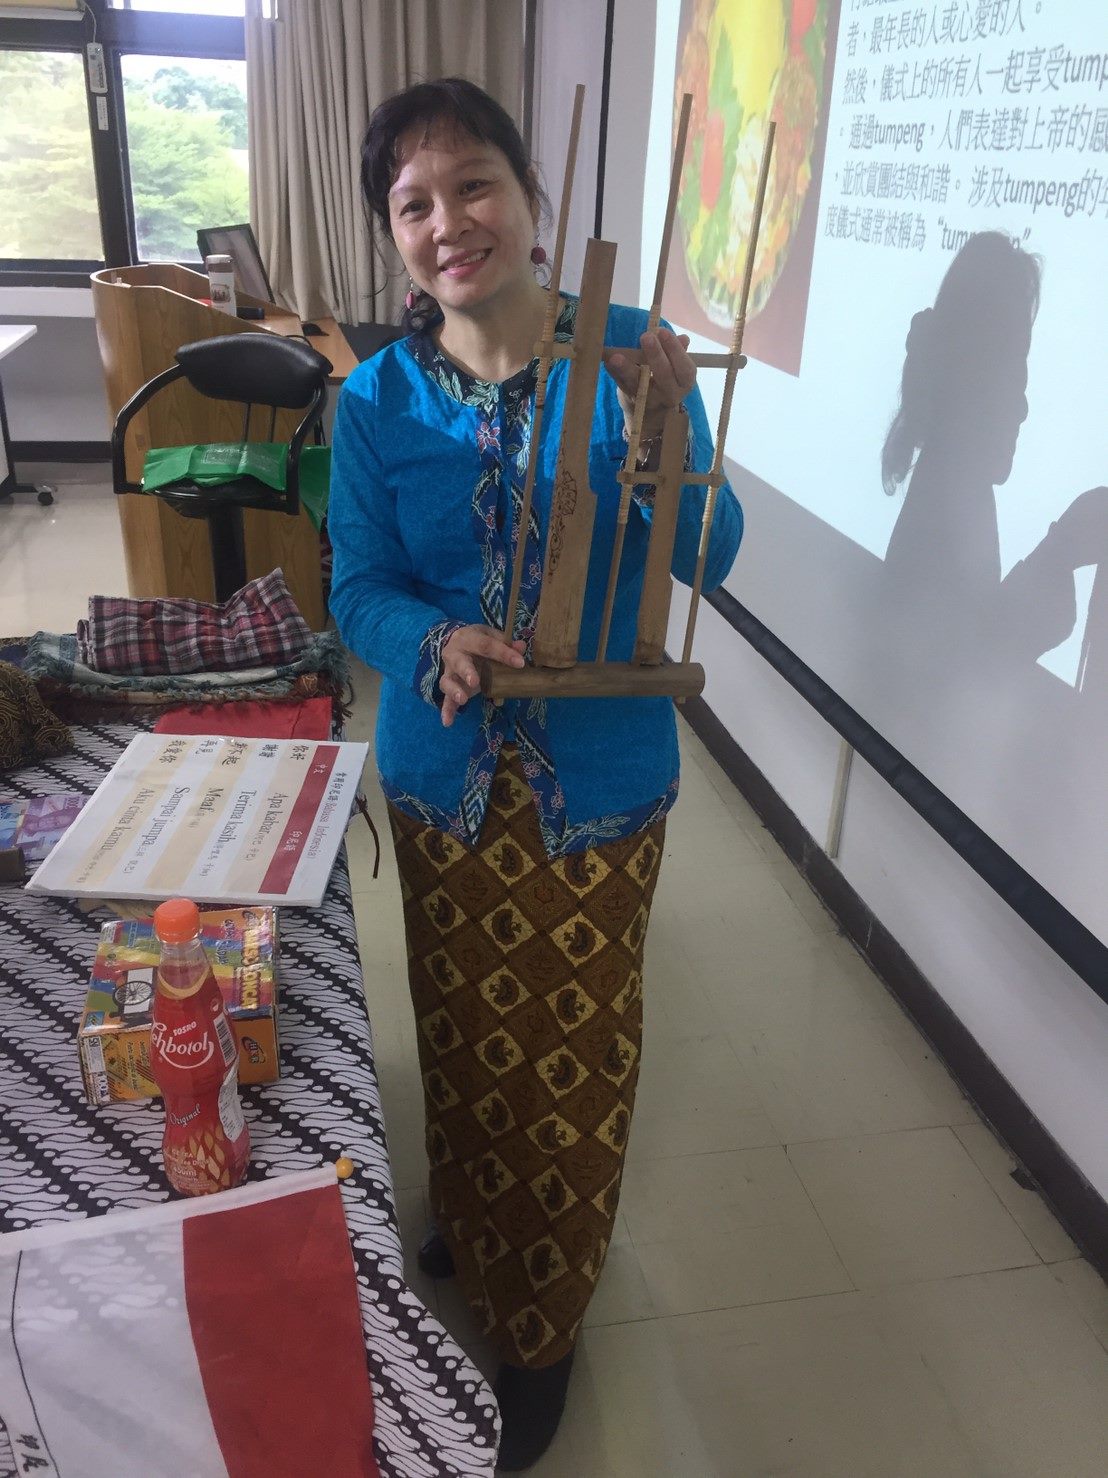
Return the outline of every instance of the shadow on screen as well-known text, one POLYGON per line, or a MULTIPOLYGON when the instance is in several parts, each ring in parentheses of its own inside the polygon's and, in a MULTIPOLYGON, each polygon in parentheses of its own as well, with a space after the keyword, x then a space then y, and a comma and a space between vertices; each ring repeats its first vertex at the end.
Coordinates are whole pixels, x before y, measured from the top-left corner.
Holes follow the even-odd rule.
MULTIPOLYGON (((933 305, 915 313, 908 331, 899 406, 883 446, 881 468, 885 492, 905 495, 884 562, 889 610, 897 612, 894 628, 908 622, 916 631, 911 647, 918 651, 923 626, 934 661, 1018 679, 1018 668, 1031 666, 1073 633, 1077 617, 1074 571, 1084 566, 1098 566, 1075 687, 1103 715, 1108 712, 1108 488, 1080 492, 1032 552, 1002 578, 996 492, 1010 477, 1027 406, 1028 364, 1041 281, 1040 262, 1000 232, 971 236, 950 264, 933 305)), ((1065 476, 1064 448, 1059 448, 1058 476, 1065 476)))
MULTIPOLYGON (((873 446, 873 476, 859 496, 877 498, 877 475, 904 499, 884 561, 776 488, 729 461, 728 472, 746 513, 749 533, 729 588, 884 737, 1099 936, 1108 942, 1108 905, 1103 884, 1104 837, 1108 834, 1108 789, 1102 781, 1108 729, 1108 491, 1072 489, 1069 505, 1030 554, 1002 578, 997 509, 1018 454, 1026 415, 1027 368, 1040 289, 1040 264, 1001 235, 973 237, 953 260, 933 305, 914 315, 903 365, 900 404, 884 446, 873 446), (1074 571, 1093 565, 1096 573, 1086 622, 1078 632, 1074 571), (1084 637, 1079 661, 1068 647, 1070 681, 1061 677, 1039 657, 1084 637)), ((1060 376, 1082 373, 1073 366, 1091 362, 1092 318, 1073 326, 1074 358, 1052 368, 1060 376)), ((1069 455, 1060 429, 1054 474, 1064 490, 1069 455)))

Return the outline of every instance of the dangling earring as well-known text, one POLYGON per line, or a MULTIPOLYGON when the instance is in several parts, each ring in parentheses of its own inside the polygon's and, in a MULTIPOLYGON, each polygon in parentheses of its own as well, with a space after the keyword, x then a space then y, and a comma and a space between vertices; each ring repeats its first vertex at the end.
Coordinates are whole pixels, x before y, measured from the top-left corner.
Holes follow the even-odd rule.
POLYGON ((409 287, 404 300, 406 308, 410 311, 414 308, 417 296, 414 280, 410 275, 409 280, 409 287))
POLYGON ((542 266, 547 260, 547 254, 542 245, 537 242, 532 248, 530 254, 530 260, 536 266, 542 266))

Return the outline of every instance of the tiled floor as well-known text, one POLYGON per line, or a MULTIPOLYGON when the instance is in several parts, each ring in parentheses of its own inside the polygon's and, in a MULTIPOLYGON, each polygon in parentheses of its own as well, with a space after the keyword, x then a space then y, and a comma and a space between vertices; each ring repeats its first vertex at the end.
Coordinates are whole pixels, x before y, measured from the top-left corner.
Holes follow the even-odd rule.
MULTIPOLYGON (((1011 1180, 1012 1163, 878 981, 848 945, 696 738, 684 727, 682 799, 672 816, 647 951, 645 1056, 617 1232, 581 1343, 565 1425, 535 1478, 972 1478, 1103 1478, 1108 1469, 1108 1293, 1038 1198, 1011 1180)), ((427 1219, 420 1083, 405 975, 400 903, 381 802, 370 787, 371 806, 386 848, 380 878, 373 882, 368 830, 356 819, 350 836, 359 930, 402 1222, 416 1289, 487 1369, 494 1363, 451 1284, 434 1285, 414 1271, 414 1251, 427 1219)), ((122 589, 111 497, 70 486, 54 511, 0 505, 0 632, 75 621, 89 589, 122 589)), ((376 680, 359 668, 352 737, 371 738, 376 680)))
POLYGON ((0 636, 25 635, 38 629, 70 632, 86 613, 89 593, 127 594, 127 587, 116 505, 106 468, 75 465, 19 465, 19 476, 37 483, 49 482, 57 489, 53 506, 42 507, 31 492, 0 500, 0 636))

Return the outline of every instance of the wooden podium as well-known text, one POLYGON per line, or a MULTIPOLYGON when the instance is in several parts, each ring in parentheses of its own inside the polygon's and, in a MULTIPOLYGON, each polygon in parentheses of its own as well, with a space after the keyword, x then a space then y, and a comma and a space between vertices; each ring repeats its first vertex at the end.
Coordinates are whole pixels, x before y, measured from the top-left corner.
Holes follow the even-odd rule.
MULTIPOLYGON (((206 301, 209 281, 204 274, 168 263, 97 271, 91 279, 98 340, 112 419, 140 387, 171 364, 180 345, 230 333, 268 331, 299 336, 302 322, 293 313, 239 294, 239 305, 264 308, 264 320, 243 320, 213 309, 206 301)), ((214 601, 214 586, 206 520, 183 518, 158 497, 125 493, 118 500, 129 591, 135 597, 177 596, 214 601)), ((247 574, 252 579, 280 566, 293 596, 312 630, 321 630, 327 621, 321 585, 319 537, 303 508, 296 518, 255 510, 244 510, 247 574)), ((135 418, 127 439, 127 476, 139 481, 146 451, 152 447, 242 440, 242 407, 207 399, 182 381, 164 390, 135 418)), ((322 319, 323 334, 308 341, 334 365, 331 383, 340 383, 358 362, 333 319, 322 319)), ((272 435, 268 411, 257 410, 247 433, 250 440, 287 440, 299 419, 299 412, 280 412, 272 435)))

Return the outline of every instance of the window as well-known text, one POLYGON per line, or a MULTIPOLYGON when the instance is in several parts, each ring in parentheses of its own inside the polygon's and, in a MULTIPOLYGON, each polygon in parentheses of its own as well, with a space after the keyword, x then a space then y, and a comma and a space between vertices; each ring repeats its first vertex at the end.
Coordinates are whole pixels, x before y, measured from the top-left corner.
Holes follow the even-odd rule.
POLYGON ((0 259, 22 262, 57 260, 96 264, 103 258, 83 65, 79 53, 69 52, 0 49, 0 259))
POLYGON ((245 62, 124 53, 121 59, 130 195, 138 260, 145 261, 198 261, 196 229, 249 220, 245 62))
POLYGON ((245 112, 245 12, 269 14, 276 0, 85 0, 80 20, 52 20, 44 8, 35 19, 0 7, 0 282, 27 285, 76 285, 97 268, 158 260, 197 261, 196 228, 249 220, 245 112), (95 39, 104 48, 105 90, 95 94, 86 86, 84 46, 95 39))
POLYGON ((138 11, 184 12, 196 15, 244 17, 247 0, 110 0, 111 8, 138 11))

